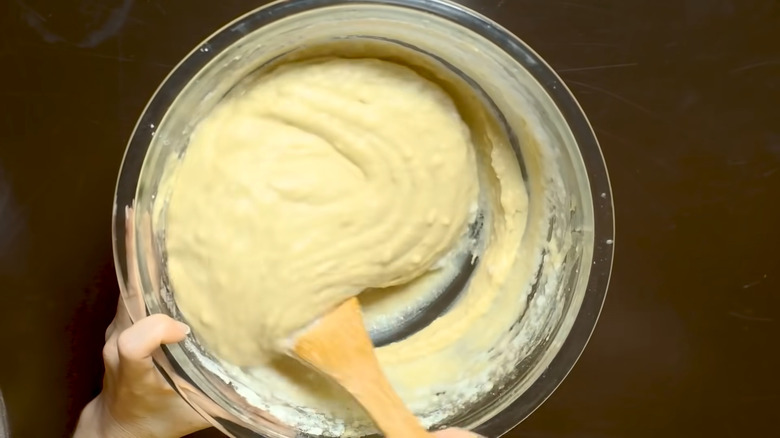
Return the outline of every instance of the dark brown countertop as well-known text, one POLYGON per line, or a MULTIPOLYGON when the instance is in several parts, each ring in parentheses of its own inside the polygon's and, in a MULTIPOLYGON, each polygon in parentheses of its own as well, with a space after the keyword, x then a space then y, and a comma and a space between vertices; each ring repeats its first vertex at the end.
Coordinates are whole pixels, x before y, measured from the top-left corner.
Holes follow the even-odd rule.
MULTIPOLYGON (((616 254, 612 282, 600 323, 581 360, 555 394, 510 437, 744 437, 777 435, 776 417, 780 411, 780 329, 780 3, 772 0, 500 0, 462 2, 499 21, 528 43, 558 71, 580 101, 600 140, 612 180, 616 212, 616 254)), ((149 96, 172 67, 213 30, 264 1, 226 0, 13 0, 2 3, 0 157, 0 386, 7 401, 13 438, 67 437, 82 406, 100 389, 102 332, 111 318, 118 293, 112 262, 109 218, 116 175, 128 137, 149 96)))

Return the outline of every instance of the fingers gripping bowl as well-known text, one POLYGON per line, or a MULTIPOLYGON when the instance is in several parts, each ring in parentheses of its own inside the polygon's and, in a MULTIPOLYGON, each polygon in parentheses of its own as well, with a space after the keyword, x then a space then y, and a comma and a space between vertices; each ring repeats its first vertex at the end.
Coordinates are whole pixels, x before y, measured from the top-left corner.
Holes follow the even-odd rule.
MULTIPOLYGON (((466 235, 473 242, 463 257, 454 257, 453 270, 432 298, 399 310, 368 293, 364 300, 368 325, 386 370, 407 403, 432 429, 445 424, 470 428, 489 436, 498 436, 515 426, 547 398, 572 367, 590 336, 605 296, 612 260, 613 219, 611 193, 604 163, 592 130, 573 97, 552 70, 528 47, 494 23, 462 7, 443 1, 372 1, 306 0, 274 3, 247 14, 221 29, 186 57, 166 79, 147 106, 130 140, 118 181, 113 222, 116 263, 124 300, 134 320, 151 313, 164 313, 185 321, 176 301, 177 292, 169 277, 165 240, 167 203, 171 195, 171 176, 186 154, 194 128, 221 102, 241 90, 251 80, 280 65, 316 56, 371 57, 406 63, 423 76, 436 80, 452 97, 472 131, 498 142, 482 153, 480 204, 466 235), (511 168, 518 178, 514 187, 526 201, 515 242, 499 233, 496 210, 507 202, 502 170, 511 168), (474 286, 507 256, 516 262, 499 287, 482 290, 474 286), (449 351, 450 363, 398 359, 398 345, 406 345, 405 357, 437 356, 434 351, 449 351), (434 328, 451 336, 446 347, 418 341, 434 328), (124 206, 135 205, 131 220, 125 221, 124 206), (490 252, 499 237, 505 253, 490 252), (388 324, 382 322, 387 313, 397 317, 388 324), (484 303, 476 298, 488 294, 492 299, 484 303), (467 311, 482 306, 479 316, 467 311)), ((236 367, 218 357, 199 341, 197 330, 184 343, 164 347, 154 362, 189 403, 229 436, 362 436, 374 432, 359 410, 339 393, 290 361, 279 359, 272 370, 236 367)), ((421 282, 417 286, 425 289, 436 283, 421 282)))

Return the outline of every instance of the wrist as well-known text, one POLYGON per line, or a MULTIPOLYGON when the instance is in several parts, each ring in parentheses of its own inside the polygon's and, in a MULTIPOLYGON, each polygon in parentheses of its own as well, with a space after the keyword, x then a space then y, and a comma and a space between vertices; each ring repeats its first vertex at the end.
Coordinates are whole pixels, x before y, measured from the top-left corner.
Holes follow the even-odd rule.
POLYGON ((101 395, 99 395, 88 404, 82 412, 75 432, 73 438, 93 438, 97 437, 104 438, 132 438, 116 421, 107 410, 101 395))

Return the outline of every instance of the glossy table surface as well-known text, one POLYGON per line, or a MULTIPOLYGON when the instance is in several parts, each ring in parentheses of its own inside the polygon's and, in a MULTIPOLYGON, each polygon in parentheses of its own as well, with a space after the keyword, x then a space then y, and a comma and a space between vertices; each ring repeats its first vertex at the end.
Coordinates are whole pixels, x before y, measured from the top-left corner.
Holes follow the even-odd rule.
MULTIPOLYGON (((542 407, 508 436, 517 437, 743 437, 776 435, 780 398, 780 205, 780 3, 772 0, 498 0, 462 2, 499 22, 529 44, 556 69, 579 100, 599 137, 611 177, 616 207, 616 255, 611 286, 600 321, 588 347, 569 377, 542 407)), ((148 98, 179 59, 222 24, 265 2, 258 0, 5 0, 0 11, 0 79, 0 345, 0 381, 14 438, 64 437, 70 433, 81 408, 101 387, 103 333, 114 311, 118 291, 111 256, 110 217, 115 179, 127 139, 148 98)))

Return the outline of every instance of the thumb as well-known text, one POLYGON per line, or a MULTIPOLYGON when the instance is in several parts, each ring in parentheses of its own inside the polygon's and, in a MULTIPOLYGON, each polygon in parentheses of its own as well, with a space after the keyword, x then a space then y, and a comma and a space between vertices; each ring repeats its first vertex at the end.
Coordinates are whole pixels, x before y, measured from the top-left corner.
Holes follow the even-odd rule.
POLYGON ((481 436, 476 434, 462 429, 455 428, 443 429, 445 430, 438 431, 433 434, 436 438, 478 438, 481 436))
POLYGON ((120 334, 117 340, 117 350, 122 368, 128 372, 138 373, 147 371, 153 368, 151 357, 152 353, 161 345, 175 343, 184 340, 190 329, 187 325, 162 314, 155 314, 144 318, 135 323, 120 334))

